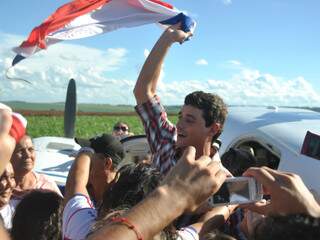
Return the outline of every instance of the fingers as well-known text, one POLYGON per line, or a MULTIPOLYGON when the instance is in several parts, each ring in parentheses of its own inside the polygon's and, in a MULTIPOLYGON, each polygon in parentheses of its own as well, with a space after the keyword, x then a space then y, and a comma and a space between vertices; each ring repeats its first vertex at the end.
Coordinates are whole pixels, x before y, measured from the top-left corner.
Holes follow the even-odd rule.
POLYGON ((205 156, 210 156, 211 154, 211 147, 212 147, 210 142, 207 142, 205 145, 204 143, 203 152, 205 156))
POLYGON ((226 180, 227 176, 226 172, 220 169, 217 172, 216 170, 214 177, 215 175, 216 185, 217 183, 217 188, 216 188, 214 193, 215 193, 219 190, 221 186, 224 182, 226 180))
POLYGON ((196 149, 192 146, 188 146, 190 147, 187 147, 184 151, 182 156, 181 159, 188 161, 191 163, 191 162, 195 161, 196 151, 196 149))
POLYGON ((264 199, 263 199, 260 201, 248 204, 241 204, 240 207, 244 209, 250 210, 251 211, 256 212, 260 214, 267 215, 271 212, 271 207, 270 202, 269 202, 264 199))
POLYGON ((11 128, 12 124, 12 119, 11 112, 9 110, 5 109, 0 109, 0 134, 8 134, 11 128))
POLYGON ((275 175, 274 171, 269 171, 272 169, 265 167, 259 168, 253 167, 255 168, 250 168, 242 175, 244 176, 253 177, 260 183, 265 187, 268 189, 273 188, 278 186, 278 184, 274 175, 275 175))
POLYGON ((212 159, 212 160, 216 162, 221 162, 220 156, 218 151, 217 150, 212 159))

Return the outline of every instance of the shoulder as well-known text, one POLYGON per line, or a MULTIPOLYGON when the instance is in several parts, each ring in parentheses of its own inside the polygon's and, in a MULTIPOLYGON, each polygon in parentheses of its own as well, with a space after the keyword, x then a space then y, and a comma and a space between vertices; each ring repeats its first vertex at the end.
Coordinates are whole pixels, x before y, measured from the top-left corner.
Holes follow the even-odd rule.
POLYGON ((62 196, 62 195, 55 181, 53 180, 48 176, 44 174, 41 174, 34 172, 35 175, 37 180, 36 187, 38 189, 44 189, 53 191, 57 193, 62 196))
POLYGON ((93 224, 97 216, 97 212, 92 203, 89 197, 81 194, 76 194, 68 201, 63 211, 63 234, 64 238, 73 239, 85 239, 86 235, 88 234, 92 224, 93 224))

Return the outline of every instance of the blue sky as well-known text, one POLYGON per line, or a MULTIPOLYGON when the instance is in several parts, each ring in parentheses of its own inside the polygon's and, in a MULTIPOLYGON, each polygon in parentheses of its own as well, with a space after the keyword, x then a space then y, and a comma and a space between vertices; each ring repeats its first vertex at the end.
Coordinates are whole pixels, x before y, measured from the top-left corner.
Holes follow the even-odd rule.
MULTIPOLYGON (((316 0, 211 0, 168 0, 171 4, 195 18, 198 24, 195 34, 192 40, 182 45, 174 45, 166 58, 159 88, 159 93, 165 104, 181 104, 185 95, 194 90, 201 90, 218 93, 230 104, 290 105, 309 106, 320 106, 320 62, 319 58, 320 48, 319 16, 320 2, 316 0)), ((26 78, 32 82, 32 86, 17 82, 9 82, 0 74, 0 100, 20 100, 42 102, 63 101, 65 97, 65 89, 69 78, 73 76, 77 80, 79 102, 90 102, 119 104, 134 104, 132 90, 139 71, 149 51, 161 33, 161 29, 153 24, 132 29, 123 29, 103 35, 90 38, 59 43, 45 51, 39 53, 20 63, 18 69, 13 73, 17 76, 26 78)), ((24 0, 0 1, 0 64, 0 72, 4 73, 14 55, 10 49, 27 37, 32 28, 38 25, 58 7, 67 2, 60 0, 33 0, 25 1, 24 0)))

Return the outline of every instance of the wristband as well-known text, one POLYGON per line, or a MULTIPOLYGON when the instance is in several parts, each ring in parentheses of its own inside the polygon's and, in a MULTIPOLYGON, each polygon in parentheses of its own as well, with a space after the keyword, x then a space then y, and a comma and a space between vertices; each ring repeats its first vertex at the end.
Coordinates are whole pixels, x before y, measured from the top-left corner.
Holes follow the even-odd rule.
POLYGON ((142 236, 137 229, 127 218, 121 217, 113 217, 115 218, 111 218, 111 222, 114 223, 122 224, 126 226, 133 231, 136 235, 138 240, 143 240, 142 236))

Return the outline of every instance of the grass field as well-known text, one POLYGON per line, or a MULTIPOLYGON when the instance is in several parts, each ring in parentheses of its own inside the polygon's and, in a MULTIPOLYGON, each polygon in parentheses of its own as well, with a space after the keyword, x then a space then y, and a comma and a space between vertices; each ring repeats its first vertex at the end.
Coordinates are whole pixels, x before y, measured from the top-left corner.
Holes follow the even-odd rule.
MULTIPOLYGON (((131 132, 135 134, 144 134, 143 126, 138 116, 132 115, 134 116, 77 116, 75 134, 78 137, 88 138, 103 133, 111 133, 114 124, 119 121, 123 121, 127 123, 130 127, 131 132)), ((28 124, 27 130, 29 135, 34 138, 44 136, 64 136, 63 117, 61 116, 27 116, 28 124)), ((177 116, 169 116, 169 118, 174 124, 177 120, 177 116)))

